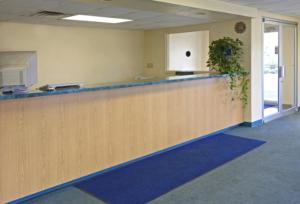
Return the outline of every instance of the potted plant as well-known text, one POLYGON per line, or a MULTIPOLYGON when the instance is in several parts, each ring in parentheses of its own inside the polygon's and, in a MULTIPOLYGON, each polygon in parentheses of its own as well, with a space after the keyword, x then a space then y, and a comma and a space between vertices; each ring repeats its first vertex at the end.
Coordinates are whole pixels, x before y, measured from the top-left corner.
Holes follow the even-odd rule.
MULTIPOLYGON (((238 39, 234 39, 227 37, 221 38, 223 39, 216 40, 212 42, 209 48, 209 59, 207 63, 211 70, 223 74, 227 74, 229 78, 228 82, 230 89, 237 92, 237 96, 243 103, 244 108, 248 104, 248 91, 249 81, 250 81, 248 77, 249 73, 245 69, 240 63, 243 52, 242 45, 243 47, 243 42, 238 39)), ((234 97, 231 99, 234 100, 234 97)))

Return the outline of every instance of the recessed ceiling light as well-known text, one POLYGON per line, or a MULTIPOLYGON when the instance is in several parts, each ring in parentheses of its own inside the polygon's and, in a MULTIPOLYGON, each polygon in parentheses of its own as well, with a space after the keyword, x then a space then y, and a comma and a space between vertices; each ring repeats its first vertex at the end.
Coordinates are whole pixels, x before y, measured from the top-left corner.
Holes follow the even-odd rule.
POLYGON ((92 22, 107 23, 113 23, 111 24, 122 23, 131 21, 133 20, 125 19, 116 18, 104 17, 97 16, 81 15, 73 15, 75 16, 70 16, 62 19, 65 20, 82 21, 92 22))

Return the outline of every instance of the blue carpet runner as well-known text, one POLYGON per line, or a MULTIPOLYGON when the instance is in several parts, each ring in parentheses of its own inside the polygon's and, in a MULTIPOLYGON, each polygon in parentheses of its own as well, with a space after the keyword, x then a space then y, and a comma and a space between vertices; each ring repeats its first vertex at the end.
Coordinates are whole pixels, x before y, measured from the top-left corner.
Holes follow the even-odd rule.
POLYGON ((271 107, 275 107, 275 105, 265 104, 264 105, 264 109, 271 108, 271 107))
POLYGON ((158 155, 156 155, 109 172, 104 173, 75 185, 80 189, 110 204, 142 204, 150 201, 210 171, 260 146, 266 142, 223 134, 219 134, 213 136, 207 137, 158 155))

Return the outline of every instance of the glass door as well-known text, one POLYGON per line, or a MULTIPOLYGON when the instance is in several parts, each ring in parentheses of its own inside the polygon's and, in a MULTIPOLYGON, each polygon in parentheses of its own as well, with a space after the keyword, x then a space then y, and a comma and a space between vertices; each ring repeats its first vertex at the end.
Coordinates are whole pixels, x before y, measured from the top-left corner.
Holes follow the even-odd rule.
POLYGON ((279 78, 281 87, 281 93, 282 93, 281 97, 282 111, 285 111, 294 108, 296 105, 296 77, 295 79, 296 73, 296 54, 295 56, 296 50, 296 27, 292 25, 284 24, 281 27, 281 52, 282 54, 280 66, 280 74, 279 78))
POLYGON ((264 85, 263 92, 264 96, 263 107, 263 113, 265 121, 271 120, 287 114, 288 112, 296 110, 296 61, 297 63, 296 56, 296 25, 277 22, 269 20, 264 22, 263 39, 264 37, 263 54, 263 77, 264 85))
POLYGON ((280 26, 276 24, 270 23, 264 23, 264 50, 263 54, 264 62, 263 70, 264 69, 263 75, 264 74, 264 112, 264 116, 269 116, 275 114, 279 112, 279 85, 278 81, 279 71, 279 34, 280 26))

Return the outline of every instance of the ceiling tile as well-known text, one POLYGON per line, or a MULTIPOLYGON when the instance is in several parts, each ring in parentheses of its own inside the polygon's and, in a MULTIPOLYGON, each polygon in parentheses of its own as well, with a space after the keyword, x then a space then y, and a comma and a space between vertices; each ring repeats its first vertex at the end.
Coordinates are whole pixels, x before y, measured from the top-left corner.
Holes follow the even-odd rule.
POLYGON ((139 29, 152 29, 156 28, 180 26, 199 24, 240 18, 239 16, 202 10, 200 9, 192 8, 170 4, 156 2, 148 0, 116 0, 112 1, 96 0, 15 0, 0 0, 0 21, 10 21, 17 22, 36 23, 54 25, 81 26, 96 27, 96 26, 114 28, 139 29), (61 20, 59 16, 52 17, 48 16, 31 16, 34 14, 42 10, 54 11, 72 15, 77 14, 94 15, 98 16, 124 18, 134 20, 130 22, 112 25, 100 23, 82 22, 67 21, 61 20))
POLYGON ((221 0, 223 1, 235 4, 243 5, 257 8, 259 9, 286 15, 300 17, 300 1, 298 0, 221 0))

